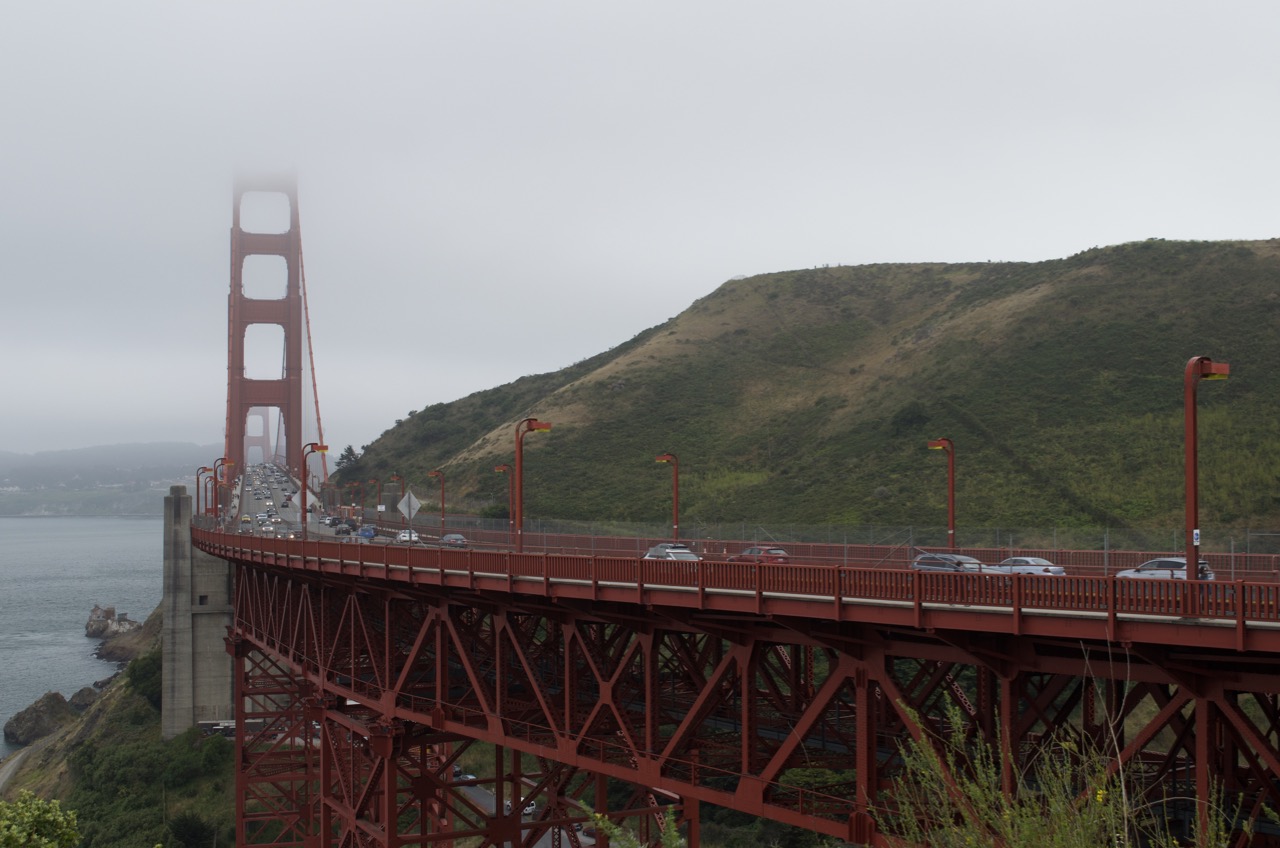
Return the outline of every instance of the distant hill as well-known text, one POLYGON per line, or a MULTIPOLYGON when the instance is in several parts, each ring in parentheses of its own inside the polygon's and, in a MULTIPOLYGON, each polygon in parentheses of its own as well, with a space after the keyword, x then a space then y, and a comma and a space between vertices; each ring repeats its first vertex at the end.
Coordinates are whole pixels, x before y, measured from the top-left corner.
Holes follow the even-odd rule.
POLYGON ((945 436, 956 443, 958 511, 965 522, 987 526, 1181 526, 1183 505, 1183 370, 1190 356, 1205 355, 1231 364, 1231 379, 1199 388, 1201 525, 1280 527, 1280 369, 1280 242, 1180 242, 1152 239, 1036 263, 890 264, 798 270, 730 280, 674 318, 586 361, 418 411, 389 429, 337 474, 340 482, 406 475, 422 500, 435 499, 427 471, 444 469, 451 510, 504 510, 508 483, 493 467, 512 460, 514 424, 531 415, 554 424, 525 440, 526 515, 601 521, 669 521, 671 474, 653 458, 664 451, 679 455, 681 523, 759 521, 811 524, 945 524, 946 462, 925 441, 945 436))
POLYGON ((0 515, 160 514, 170 484, 193 481, 195 469, 222 453, 223 445, 201 446, 192 443, 145 443, 99 446, 90 448, 23 454, 0 451, 0 515))

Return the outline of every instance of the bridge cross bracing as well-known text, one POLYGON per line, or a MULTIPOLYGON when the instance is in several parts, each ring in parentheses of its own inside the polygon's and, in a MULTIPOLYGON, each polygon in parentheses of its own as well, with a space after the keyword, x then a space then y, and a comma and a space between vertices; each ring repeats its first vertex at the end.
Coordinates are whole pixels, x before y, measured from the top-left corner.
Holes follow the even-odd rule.
MULTIPOLYGON (((292 712, 245 714, 293 737, 314 726, 322 753, 351 771, 291 803, 330 805, 326 829, 371 828, 370 845, 446 841, 458 826, 493 843, 516 826, 522 840, 555 831, 569 841, 600 776, 678 799, 694 841, 699 804, 716 804, 862 844, 888 844, 877 823, 892 817, 892 780, 900 774, 899 741, 926 736, 952 705, 968 718, 963 732, 1011 752, 1005 780, 1044 739, 1065 729, 1115 747, 1115 761, 1151 799, 1180 798, 1168 814, 1189 819, 1199 798, 1221 788, 1253 815, 1280 802, 1272 776, 1280 766, 1280 679, 1273 673, 1280 648, 1280 587, 1273 583, 1151 585, 1109 577, 1069 578, 1071 597, 1063 596, 1062 577, 926 574, 900 569, 666 561, 260 539, 197 530, 196 545, 236 565, 236 655, 270 657, 270 691, 286 678, 296 693, 292 712), (463 790, 449 772, 457 752, 478 739, 535 763, 514 784, 546 801, 535 819, 492 823, 455 796, 463 790), (411 821, 411 836, 391 833, 390 823, 411 821), (1191 617, 1176 612, 1191 605, 1203 614, 1191 617)), ((644 813, 641 795, 618 815, 644 813)), ((241 686, 254 689, 254 672, 246 665, 241 686)), ((309 744, 295 753, 303 762, 316 755, 309 744)), ((510 785, 517 766, 497 770, 510 785)))

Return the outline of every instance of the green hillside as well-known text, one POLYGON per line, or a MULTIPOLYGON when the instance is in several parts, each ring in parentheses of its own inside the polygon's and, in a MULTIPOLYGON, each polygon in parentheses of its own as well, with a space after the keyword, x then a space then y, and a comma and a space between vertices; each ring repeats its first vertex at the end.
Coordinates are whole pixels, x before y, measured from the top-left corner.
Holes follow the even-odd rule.
POLYGON ((805 524, 944 525, 946 510, 946 461, 925 442, 946 435, 956 446, 958 510, 969 525, 1154 527, 1181 525, 1183 505, 1183 371, 1189 357, 1202 354, 1231 364, 1231 379, 1199 387, 1202 526, 1280 526, 1280 437, 1274 424, 1280 407, 1280 333, 1280 242, 1180 242, 1148 240, 1036 263, 906 264, 814 268, 729 281, 678 316, 593 359, 418 411, 390 428, 338 474, 339 482, 406 476, 424 502, 434 498, 428 470, 445 469, 450 511, 500 511, 506 504, 506 479, 492 467, 512 460, 514 422, 532 415, 555 425, 525 440, 526 517, 664 522, 670 514, 670 473, 653 456, 670 450, 680 457, 682 523, 752 521, 805 524))

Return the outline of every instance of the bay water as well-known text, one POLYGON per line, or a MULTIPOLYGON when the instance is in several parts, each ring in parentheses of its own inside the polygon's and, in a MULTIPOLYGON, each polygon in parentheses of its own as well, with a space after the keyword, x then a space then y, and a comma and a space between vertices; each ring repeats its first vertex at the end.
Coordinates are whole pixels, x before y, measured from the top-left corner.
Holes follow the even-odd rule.
MULTIPOLYGON (((0 726, 51 690, 70 698, 79 689, 115 674, 118 665, 92 656, 100 641, 85 636, 85 626, 94 605, 109 606, 141 623, 160 605, 163 585, 163 517, 0 517, 0 726)), ((0 740, 0 758, 18 749, 0 740)))

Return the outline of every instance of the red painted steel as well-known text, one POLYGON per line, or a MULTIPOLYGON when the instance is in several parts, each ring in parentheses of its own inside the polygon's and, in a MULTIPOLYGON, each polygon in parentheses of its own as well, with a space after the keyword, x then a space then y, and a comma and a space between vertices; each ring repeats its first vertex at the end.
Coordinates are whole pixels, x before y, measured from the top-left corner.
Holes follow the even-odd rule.
POLYGON ((1184 442, 1185 506, 1185 548, 1188 558, 1187 579, 1193 580, 1200 579, 1194 564, 1198 562, 1200 546, 1198 508, 1198 444, 1196 403, 1197 385, 1201 379, 1226 379, 1230 371, 1228 363, 1216 363, 1206 356, 1193 356, 1188 362, 1184 371, 1184 442))
POLYGON ((284 773, 312 768, 305 792, 246 759, 242 795, 286 824, 320 821, 316 833, 343 835, 331 841, 263 844, 409 845, 483 832, 483 844, 533 839, 576 814, 590 774, 636 786, 634 807, 612 813, 643 815, 646 791, 678 799, 689 816, 705 801, 859 843, 887 845, 878 825, 890 814, 899 740, 945 729, 937 721, 949 704, 960 709, 970 732, 1025 757, 1047 736, 1066 727, 1113 747, 1115 759, 1151 802, 1176 795, 1206 804, 1205 786, 1219 786, 1253 815, 1280 802, 1271 774, 1280 772, 1280 679, 1272 672, 1280 655, 1280 584, 1118 580, 1114 578, 927 574, 902 570, 682 562, 262 539, 193 529, 197 546, 236 565, 236 618, 231 641, 239 657, 263 655, 237 677, 239 685, 313 692, 323 706, 317 764, 296 753, 284 773), (496 787, 564 786, 536 821, 466 819, 459 788, 436 768, 462 740, 482 740, 542 762, 537 775, 513 776, 518 758, 498 769, 496 787), (405 753, 405 737, 444 746, 405 753), (293 690, 276 682, 275 665, 287 668, 293 690))
MULTIPOLYGON (((303 376, 302 347, 304 332, 301 281, 301 236, 299 227, 296 183, 288 178, 269 181, 238 181, 234 188, 231 236, 231 281, 228 312, 228 392, 225 453, 239 472, 245 468, 247 417, 255 407, 278 409, 283 420, 283 445, 275 444, 277 455, 295 457, 303 443, 303 376), (284 364, 282 378, 270 380, 247 378, 245 366, 245 336, 247 328, 256 324, 276 324, 282 328, 284 340, 284 364), (287 197, 290 208, 290 227, 285 233, 250 233, 240 228, 240 210, 244 194, 255 191, 282 193, 287 197), (279 299, 257 299, 246 297, 243 286, 244 260, 251 255, 279 256, 285 260, 287 276, 285 296, 279 299)), ((306 473, 296 469, 299 479, 305 481, 306 473)))

